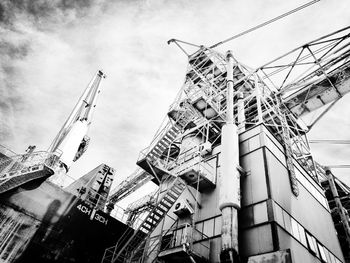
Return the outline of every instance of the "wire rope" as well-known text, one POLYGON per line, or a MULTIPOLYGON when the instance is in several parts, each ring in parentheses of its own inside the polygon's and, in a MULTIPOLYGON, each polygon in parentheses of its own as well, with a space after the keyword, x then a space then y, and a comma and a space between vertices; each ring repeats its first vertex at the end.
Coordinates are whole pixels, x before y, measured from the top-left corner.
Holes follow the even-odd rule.
POLYGON ((251 32, 270 24, 274 22, 292 14, 296 12, 314 4, 320 1, 321 0, 314 0, 309 2, 294 9, 280 15, 274 18, 264 22, 246 30, 231 37, 217 43, 211 46, 210 47, 210 48, 214 48, 225 43, 240 37, 251 32))

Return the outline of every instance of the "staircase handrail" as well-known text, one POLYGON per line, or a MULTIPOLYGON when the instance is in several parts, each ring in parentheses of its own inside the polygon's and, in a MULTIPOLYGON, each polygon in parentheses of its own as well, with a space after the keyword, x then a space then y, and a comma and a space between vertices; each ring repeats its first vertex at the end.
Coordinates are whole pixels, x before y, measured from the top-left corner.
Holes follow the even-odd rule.
POLYGON ((169 120, 166 125, 160 130, 159 131, 152 140, 149 146, 148 146, 142 150, 141 150, 139 155, 138 160, 139 161, 146 157, 148 154, 156 145, 165 135, 173 126, 171 122, 169 120))

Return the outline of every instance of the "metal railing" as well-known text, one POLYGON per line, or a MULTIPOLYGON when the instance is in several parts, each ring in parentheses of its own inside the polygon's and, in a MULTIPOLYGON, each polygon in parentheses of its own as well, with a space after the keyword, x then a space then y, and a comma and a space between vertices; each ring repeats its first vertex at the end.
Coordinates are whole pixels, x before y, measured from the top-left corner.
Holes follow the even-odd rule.
POLYGON ((141 150, 139 155, 138 160, 139 161, 147 157, 148 154, 157 144, 166 134, 173 126, 169 120, 166 124, 161 126, 152 140, 149 146, 148 146, 142 150, 141 150), (165 127, 162 127, 163 126, 165 127))
POLYGON ((184 173, 192 169, 198 171, 202 175, 208 179, 213 182, 215 182, 216 170, 216 168, 211 166, 208 162, 201 157, 200 154, 199 146, 194 146, 185 152, 181 154, 173 165, 168 168, 176 175, 179 175, 184 173))
POLYGON ((123 208, 117 205, 114 205, 114 209, 111 211, 110 216, 120 221, 125 224, 127 223, 128 216, 123 208))
POLYGON ((146 206, 152 204, 156 204, 157 196, 158 189, 144 196, 132 203, 130 203, 125 211, 127 212, 131 212, 135 210, 140 208, 141 207, 146 206))
POLYGON ((109 195, 108 200, 113 203, 116 203, 120 201, 134 191, 142 186, 148 182, 152 179, 152 176, 145 171, 139 168, 133 173, 129 176, 113 189, 113 192, 109 195))
MULTIPOLYGON (((209 258, 210 244, 209 237, 205 235, 205 234, 194 228, 190 224, 186 223, 182 225, 171 230, 173 234, 170 241, 166 245, 161 248, 161 251, 182 246, 185 246, 189 250, 197 253, 204 257, 209 258)), ((169 232, 171 231, 166 231, 169 232)))
POLYGON ((2 145, 0 145, 0 153, 8 157, 14 156, 17 155, 16 153, 6 147, 2 145))
POLYGON ((44 151, 39 151, 28 154, 15 155, 15 156, 0 158, 0 176, 2 180, 11 178, 20 175, 29 171, 31 167, 35 166, 42 167, 46 166, 54 171, 60 167, 61 163, 59 160, 59 156, 55 153, 51 153, 44 151))

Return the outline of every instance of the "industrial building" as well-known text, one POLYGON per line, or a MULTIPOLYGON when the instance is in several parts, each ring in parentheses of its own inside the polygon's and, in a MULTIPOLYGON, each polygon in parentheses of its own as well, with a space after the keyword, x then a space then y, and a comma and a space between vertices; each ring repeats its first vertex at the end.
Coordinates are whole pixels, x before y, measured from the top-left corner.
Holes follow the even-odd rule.
MULTIPOLYGON (((349 27, 308 43, 255 70, 250 70, 235 59, 231 51, 224 55, 211 48, 201 46, 195 53, 188 55, 188 67, 184 84, 176 100, 170 107, 165 121, 148 147, 141 152, 137 163, 141 169, 124 181, 110 197, 112 204, 150 180, 159 185, 158 193, 140 200, 129 206, 129 224, 135 228, 133 234, 126 232, 115 246, 106 249, 102 262, 327 262, 345 262, 345 255, 348 259, 349 244, 342 238, 342 251, 332 217, 345 217, 348 224, 349 218, 344 208, 333 209, 335 205, 329 192, 336 196, 332 188, 325 193, 325 185, 336 186, 330 167, 323 167, 314 160, 310 151, 307 133, 314 123, 306 128, 297 119, 324 106, 318 121, 335 102, 350 90, 350 76, 348 54, 349 27), (144 220, 133 223, 137 215, 144 220), (327 196, 332 204, 330 209, 327 196)), ((172 40, 186 53, 182 41, 172 40)), ((346 222, 340 226, 347 231, 346 222)))

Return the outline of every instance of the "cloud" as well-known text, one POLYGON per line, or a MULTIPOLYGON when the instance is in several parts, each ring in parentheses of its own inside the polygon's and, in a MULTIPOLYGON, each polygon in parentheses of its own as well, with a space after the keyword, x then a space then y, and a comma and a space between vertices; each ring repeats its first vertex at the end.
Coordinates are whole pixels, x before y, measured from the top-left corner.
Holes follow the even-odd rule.
MULTIPOLYGON (((0 3, 0 98, 0 142, 21 153, 29 144, 36 144, 38 149, 45 150, 53 139, 96 70, 103 69, 108 77, 102 82, 102 88, 90 132, 91 142, 88 150, 70 172, 73 177, 79 177, 103 162, 115 168, 117 172, 116 181, 120 181, 134 170, 139 151, 148 145, 174 99, 184 80, 187 58, 173 45, 166 45, 167 40, 174 38, 200 44, 211 44, 226 38, 302 4, 302 0, 285 3, 275 0, 258 2, 251 0, 242 2, 225 0, 211 1, 172 1, 168 0, 156 1, 103 1, 32 0, 18 1, 5 0, 0 3)), ((346 0, 331 0, 303 11, 267 27, 217 48, 223 52, 232 48, 238 59, 252 67, 256 67, 296 46, 333 31, 348 23, 346 9, 349 5, 346 0), (338 10, 334 15, 327 10, 338 10)))
POLYGON ((16 23, 21 19, 25 19, 33 24, 37 28, 51 30, 53 24, 63 23, 69 23, 76 19, 89 15, 94 14, 94 12, 103 8, 103 1, 81 0, 75 1, 57 0, 53 1, 45 0, 38 0, 34 1, 28 0, 5 0, 0 3, 0 22, 8 27, 16 28, 16 23))

